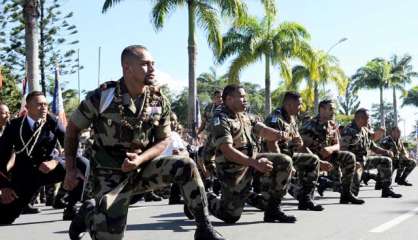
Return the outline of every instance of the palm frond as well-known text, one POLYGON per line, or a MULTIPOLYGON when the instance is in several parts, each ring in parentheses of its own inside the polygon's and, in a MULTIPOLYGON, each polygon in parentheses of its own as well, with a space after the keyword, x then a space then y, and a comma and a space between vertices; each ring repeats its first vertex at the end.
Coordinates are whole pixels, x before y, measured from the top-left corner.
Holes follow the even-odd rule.
POLYGON ((151 21, 157 30, 162 28, 168 15, 173 12, 176 8, 183 6, 186 2, 183 0, 158 0, 154 6, 151 13, 151 21))
POLYGON ((105 0, 105 1, 102 7, 102 13, 106 13, 110 8, 117 4, 121 2, 123 0, 105 0))
POLYGON ((208 42, 214 52, 214 56, 220 56, 222 49, 222 36, 220 28, 220 23, 217 16, 216 10, 209 5, 204 3, 196 3, 196 12, 197 22, 200 27, 204 29, 207 35, 208 42))

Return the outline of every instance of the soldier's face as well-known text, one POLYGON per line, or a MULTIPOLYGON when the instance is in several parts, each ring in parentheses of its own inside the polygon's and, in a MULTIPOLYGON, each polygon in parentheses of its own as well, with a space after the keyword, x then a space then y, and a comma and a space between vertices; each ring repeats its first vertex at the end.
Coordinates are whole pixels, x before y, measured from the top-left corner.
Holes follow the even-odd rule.
POLYGON ((289 104, 288 111, 290 112, 287 114, 292 115, 298 115, 300 113, 301 109, 301 98, 296 99, 298 100, 290 100, 288 104, 289 104))
POLYGON ((28 111, 28 115, 35 120, 40 119, 45 119, 47 115, 48 111, 48 104, 46 99, 45 96, 39 95, 41 96, 36 96, 31 99, 31 101, 26 104, 26 107, 28 111))
POLYGON ((10 117, 10 115, 9 108, 5 105, 0 105, 0 126, 2 126, 8 122, 10 117))
POLYGON ((400 130, 396 128, 397 129, 392 130, 391 133, 392 137, 395 139, 399 139, 401 134, 400 130))
POLYGON ((335 104, 328 104, 321 108, 320 109, 320 113, 321 117, 323 117, 329 120, 333 119, 335 115, 335 111, 336 109, 335 104))
POLYGON ((221 94, 216 94, 213 98, 213 102, 215 105, 219 105, 222 104, 222 99, 221 94))
POLYGON ((230 96, 227 97, 228 105, 234 112, 244 112, 247 105, 246 97, 246 93, 244 89, 243 88, 239 88, 238 91, 230 96))
POLYGON ((143 49, 139 49, 138 51, 137 49, 137 54, 138 58, 132 59, 124 66, 125 70, 125 72, 129 75, 129 79, 131 79, 135 81, 135 83, 149 85, 154 83, 155 79, 155 69, 154 67, 155 63, 153 58, 149 51, 143 49))

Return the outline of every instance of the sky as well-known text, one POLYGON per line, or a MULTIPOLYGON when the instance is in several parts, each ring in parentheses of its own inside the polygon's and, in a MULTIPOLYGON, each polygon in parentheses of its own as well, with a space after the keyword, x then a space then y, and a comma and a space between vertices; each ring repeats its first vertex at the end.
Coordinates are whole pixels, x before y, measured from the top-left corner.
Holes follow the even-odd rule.
MULTIPOLYGON (((120 54, 124 47, 133 44, 146 45, 154 57, 162 80, 177 92, 187 86, 188 65, 187 56, 187 8, 179 8, 168 17, 163 28, 156 32, 150 21, 152 5, 152 0, 124 0, 104 14, 100 13, 104 0, 96 1, 68 0, 63 3, 63 11, 74 11, 72 22, 78 27, 80 44, 80 61, 84 68, 80 73, 81 89, 91 90, 97 87, 99 76, 98 65, 99 46, 101 50, 100 82, 119 79, 121 75, 120 54)), ((305 26, 311 36, 311 46, 326 51, 343 37, 348 39, 333 48, 330 53, 338 58, 341 66, 348 76, 354 74, 357 69, 376 57, 390 58, 394 54, 402 55, 406 53, 412 55, 414 68, 418 72, 418 33, 418 16, 416 12, 418 1, 412 0, 352 0, 348 1, 336 0, 277 0, 278 13, 276 24, 286 21, 297 22, 305 26)), ((207 44, 205 32, 198 30, 196 37, 198 50, 196 75, 207 71, 214 63, 213 55, 207 44)), ((252 65, 241 73, 241 80, 256 83, 264 88, 264 66, 262 61, 252 65)), ((413 107, 405 107, 400 110, 401 119, 406 119, 399 126, 408 133, 412 131, 412 125, 418 118, 418 109, 413 107)), ((372 103, 379 103, 379 93, 375 90, 362 90, 359 94, 362 107, 370 108, 372 103)), ((259 0, 247 0, 249 12, 260 17, 264 14, 259 0)), ((272 69, 272 87, 277 86, 281 80, 277 68, 272 69)), ((68 87, 77 88, 77 74, 63 78, 70 82, 68 87)), ((220 75, 227 71, 229 64, 228 62, 220 66, 215 67, 220 75)), ((392 102, 392 94, 389 90, 384 92, 384 100, 392 102)), ((228 29, 227 19, 223 19, 223 32, 228 29)), ((411 85, 418 85, 416 78, 411 85)), ((334 96, 339 95, 335 91, 334 96)))

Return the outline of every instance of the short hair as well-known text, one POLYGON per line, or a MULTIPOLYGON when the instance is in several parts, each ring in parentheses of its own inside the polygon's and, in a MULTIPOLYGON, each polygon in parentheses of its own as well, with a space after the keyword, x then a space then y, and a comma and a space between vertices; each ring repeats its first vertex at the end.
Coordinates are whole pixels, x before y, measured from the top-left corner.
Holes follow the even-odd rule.
POLYGON ((148 50, 145 46, 141 45, 131 45, 129 46, 124 48, 124 49, 121 54, 121 64, 123 64, 127 59, 131 59, 137 57, 137 55, 136 50, 140 49, 141 50, 148 50))
POLYGON ((323 108, 327 105, 330 104, 334 103, 333 102, 331 99, 327 99, 325 100, 321 100, 323 101, 319 102, 318 109, 323 108))
POLYGON ((219 94, 220 95, 222 95, 222 91, 219 90, 215 90, 212 95, 212 97, 213 97, 219 94))
POLYGON ((355 118, 362 116, 364 116, 368 115, 368 109, 364 108, 361 108, 357 110, 354 115, 355 118))
POLYGON ((227 96, 232 96, 232 94, 237 92, 239 89, 243 89, 243 87, 239 85, 235 84, 229 84, 231 85, 227 85, 223 90, 222 95, 222 99, 225 103, 226 99, 227 96))
POLYGON ((292 91, 288 91, 284 93, 283 103, 285 103, 291 100, 297 100, 301 98, 300 94, 296 92, 292 91))
POLYGON ((44 96, 44 97, 46 96, 42 93, 44 92, 38 91, 33 91, 29 93, 26 97, 26 103, 28 103, 34 98, 38 96, 44 96))

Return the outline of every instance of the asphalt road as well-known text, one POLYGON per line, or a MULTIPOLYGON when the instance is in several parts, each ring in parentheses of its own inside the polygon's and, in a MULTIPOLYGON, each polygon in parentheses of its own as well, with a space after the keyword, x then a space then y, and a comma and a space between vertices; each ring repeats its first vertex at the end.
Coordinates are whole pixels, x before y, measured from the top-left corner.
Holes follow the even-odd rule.
MULTIPOLYGON (((382 199, 379 191, 374 191, 374 182, 361 189, 360 196, 366 200, 366 204, 358 206, 354 205, 339 205, 339 194, 331 192, 325 192, 325 197, 317 200, 317 202, 323 204, 326 209, 322 212, 297 211, 297 203, 288 196, 283 202, 284 210, 297 216, 298 220, 295 224, 263 223, 263 212, 247 206, 242 217, 236 225, 226 225, 212 217, 214 227, 228 239, 250 240, 261 239, 307 239, 312 240, 323 239, 343 240, 347 239, 366 240, 391 240, 418 239, 418 174, 416 169, 409 179, 415 185, 412 187, 401 187, 394 184, 394 191, 404 194, 402 199, 382 199)), ((176 240, 193 239, 195 227, 193 221, 186 220, 181 205, 168 205, 166 200, 162 202, 150 203, 139 202, 130 208, 127 231, 124 239, 133 240, 150 240, 161 239, 176 240)), ((48 207, 42 207, 42 213, 33 215, 22 215, 12 226, 0 226, 0 240, 55 240, 68 239, 68 230, 69 222, 61 221, 62 215, 62 210, 55 210, 48 207)), ((87 235, 82 239, 91 239, 87 235)))

